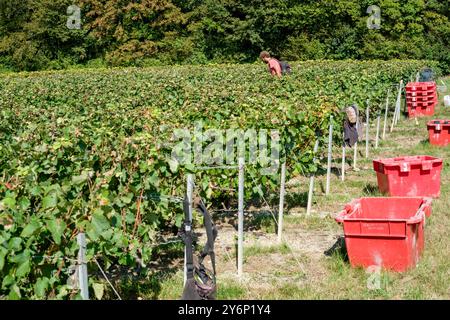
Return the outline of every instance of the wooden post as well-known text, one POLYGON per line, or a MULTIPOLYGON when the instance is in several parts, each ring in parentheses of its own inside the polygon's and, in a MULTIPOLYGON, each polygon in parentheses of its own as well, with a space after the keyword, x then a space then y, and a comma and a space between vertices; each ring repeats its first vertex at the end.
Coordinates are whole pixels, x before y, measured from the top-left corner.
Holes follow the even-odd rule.
POLYGON ((332 156, 333 135, 333 126, 332 119, 333 121, 333 116, 331 116, 330 119, 329 133, 328 150, 327 169, 326 188, 326 195, 329 195, 330 189, 331 168, 332 156))
POLYGON ((380 113, 378 113, 377 118, 377 123, 376 136, 375 145, 375 149, 378 149, 379 143, 380 124, 381 117, 380 113))
MULTIPOLYGON (((192 174, 188 174, 187 177, 187 197, 189 205, 189 220, 191 224, 192 222, 192 210, 193 198, 194 178, 192 174)), ((187 263, 187 258, 186 247, 185 249, 184 269, 184 284, 186 284, 187 278, 187 266, 186 261, 187 263)))
POLYGON ((282 241, 283 219, 284 205, 285 188, 286 170, 286 163, 283 163, 281 167, 281 171, 280 196, 279 208, 278 223, 278 242, 281 243, 282 241))
POLYGON ((345 168, 346 152, 345 135, 345 133, 343 133, 343 137, 342 152, 342 159, 341 176, 341 180, 344 181, 345 179, 345 168))
POLYGON ((397 97, 394 111, 394 115, 392 121, 390 129, 390 132, 392 132, 395 124, 397 123, 397 117, 399 116, 399 112, 401 96, 401 90, 402 88, 401 81, 399 85, 398 93, 397 97))
MULTIPOLYGON (((354 170, 358 169, 357 168, 357 157, 358 141, 354 145, 354 149, 353 166, 354 170)), ((359 113, 359 109, 357 113, 357 117, 356 128, 357 132, 359 132, 359 126, 360 122, 358 121, 360 120, 359 113)), ((360 139, 359 135, 358 137, 358 140, 360 139)))
POLYGON ((245 162, 244 158, 239 158, 239 176, 238 199, 238 255, 238 275, 240 278, 243 274, 243 257, 244 253, 243 246, 243 239, 244 209, 244 178, 245 162))
POLYGON ((367 100, 366 117, 366 152, 365 154, 366 160, 369 156, 369 128, 370 126, 369 115, 370 117, 369 112, 370 112, 369 107, 369 100, 367 100))
MULTIPOLYGON (((314 182, 315 174, 311 174, 310 178, 310 182, 308 195, 307 210, 306 215, 309 216, 311 212, 312 202, 313 192, 314 186, 314 182)), ((319 144, 319 140, 316 140, 314 148, 314 155, 317 153, 319 144)), ((315 155, 314 157, 314 161, 316 159, 315 155)))
POLYGON ((387 124, 388 114, 389 104, 389 100, 390 90, 389 90, 387 95, 386 102, 385 114, 384 121, 383 135, 382 137, 383 141, 385 139, 387 124))
POLYGON ((84 233, 79 233, 77 236, 77 242, 79 246, 78 257, 78 270, 79 284, 81 296, 83 300, 89 300, 88 279, 87 269, 86 256, 86 239, 84 233))
POLYGON ((401 103, 402 99, 401 99, 403 87, 403 80, 400 80, 400 86, 398 94, 397 107, 397 115, 395 124, 396 126, 400 118, 401 114, 401 103))

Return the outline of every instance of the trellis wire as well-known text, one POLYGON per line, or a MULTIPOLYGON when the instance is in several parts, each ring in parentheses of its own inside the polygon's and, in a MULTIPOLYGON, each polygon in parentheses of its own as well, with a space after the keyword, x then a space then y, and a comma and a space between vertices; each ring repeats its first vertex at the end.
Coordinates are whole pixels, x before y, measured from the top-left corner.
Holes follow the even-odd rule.
POLYGON ((94 256, 93 260, 97 265, 101 272, 103 276, 106 280, 120 301, 121 300, 123 299, 121 297, 110 281, 103 270, 95 257, 94 256))

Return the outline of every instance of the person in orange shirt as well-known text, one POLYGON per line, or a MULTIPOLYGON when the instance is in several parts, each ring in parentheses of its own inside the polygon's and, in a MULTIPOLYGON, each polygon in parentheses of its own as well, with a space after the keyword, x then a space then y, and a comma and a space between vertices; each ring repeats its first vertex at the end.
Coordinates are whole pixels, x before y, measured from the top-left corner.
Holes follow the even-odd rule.
POLYGON ((271 71, 272 76, 276 76, 279 78, 283 77, 282 76, 282 71, 280 63, 277 59, 273 58, 271 58, 269 53, 266 51, 262 51, 260 54, 260 59, 266 63, 267 63, 270 73, 271 71))

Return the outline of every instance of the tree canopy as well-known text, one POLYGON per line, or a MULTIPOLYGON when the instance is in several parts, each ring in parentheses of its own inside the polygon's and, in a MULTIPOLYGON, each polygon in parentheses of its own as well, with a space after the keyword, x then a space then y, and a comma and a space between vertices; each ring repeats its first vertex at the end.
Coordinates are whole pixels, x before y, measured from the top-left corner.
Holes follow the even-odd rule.
POLYGON ((267 50, 279 58, 290 60, 329 59, 387 59, 398 58, 438 60, 445 69, 450 70, 450 1, 426 0, 318 0, 132 0, 0 0, 0 65, 16 70, 58 69, 77 64, 124 66, 134 65, 138 66, 160 64, 194 64, 212 62, 254 62, 261 50, 267 50), (367 8, 373 4, 380 8, 381 21, 379 29, 369 29, 367 23, 373 13, 368 13, 367 8), (73 13, 67 10, 73 4, 80 8, 80 29, 67 27, 67 23, 73 13))

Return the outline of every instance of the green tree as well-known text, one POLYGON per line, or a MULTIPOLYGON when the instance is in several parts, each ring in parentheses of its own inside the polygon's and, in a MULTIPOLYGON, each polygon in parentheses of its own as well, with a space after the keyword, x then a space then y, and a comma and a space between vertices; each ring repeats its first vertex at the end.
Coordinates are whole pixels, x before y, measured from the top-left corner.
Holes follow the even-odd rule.
POLYGON ((113 65, 127 65, 146 58, 155 57, 165 45, 163 41, 167 38, 177 41, 178 31, 186 20, 180 9, 169 0, 150 0, 134 1, 112 0, 80 0, 87 21, 86 26, 90 33, 106 50, 106 60, 113 65))
POLYGON ((450 69, 450 0, 341 0, 169 0, 78 0, 77 4, 82 7, 82 30, 71 30, 66 27, 68 6, 72 4, 72 0, 0 0, 0 64, 10 65, 19 70, 32 70, 48 68, 59 68, 97 58, 105 60, 112 65, 144 65, 150 63, 172 64, 178 63, 235 62, 254 62, 261 50, 268 50, 277 57, 290 60, 323 59, 434 59, 440 61, 442 67, 450 69), (368 14, 367 9, 371 4, 381 7, 381 29, 371 30, 367 26, 368 14))
POLYGON ((34 70, 51 67, 56 68, 61 68, 73 63, 81 62, 89 57, 88 49, 89 43, 84 31, 67 28, 67 7, 72 4, 72 0, 28 0, 24 2, 20 0, 9 0, 8 5, 2 5, 2 16, 9 17, 0 27, 0 55, 7 55, 10 63, 18 70, 34 70), (18 13, 17 18, 14 12, 18 13))

